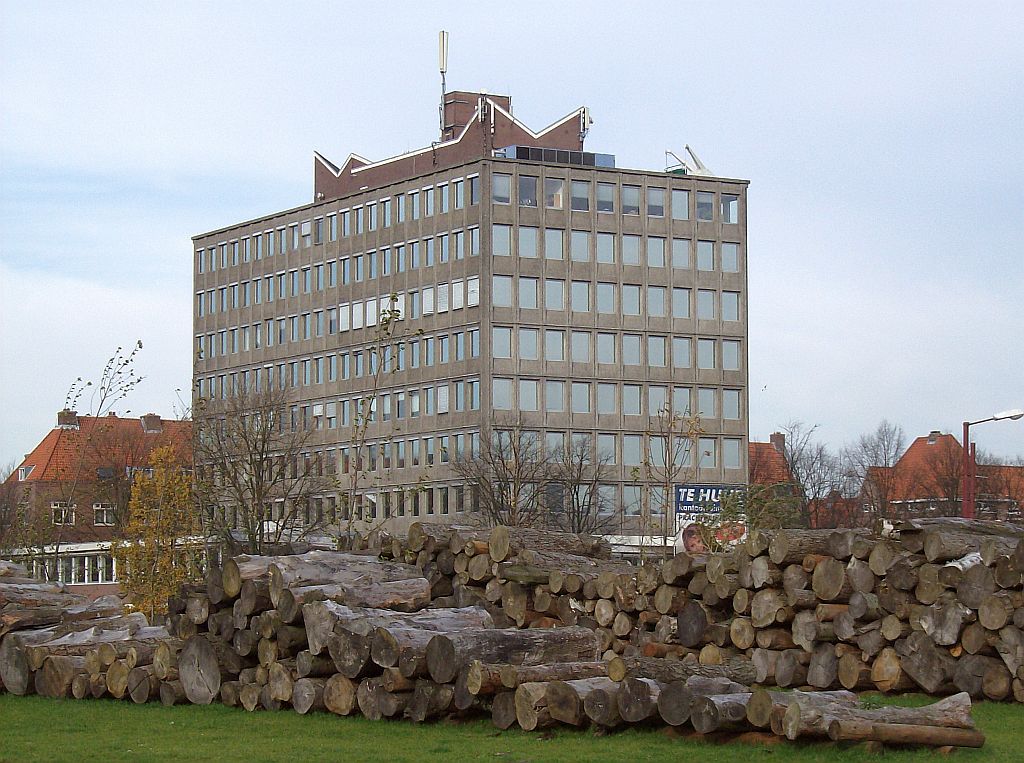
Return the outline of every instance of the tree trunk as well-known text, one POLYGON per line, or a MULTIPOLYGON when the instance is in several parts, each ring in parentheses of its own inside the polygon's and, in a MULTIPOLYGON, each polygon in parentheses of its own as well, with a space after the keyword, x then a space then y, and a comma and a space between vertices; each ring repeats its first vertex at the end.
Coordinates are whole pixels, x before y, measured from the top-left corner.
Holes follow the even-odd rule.
MULTIPOLYGON (((574 726, 586 725, 587 717, 584 705, 587 696, 592 692, 598 690, 607 691, 619 685, 604 675, 565 681, 561 680, 553 680, 547 683, 546 698, 548 711, 552 719, 574 726)), ((596 665, 601 663, 590 663, 596 665)))
POLYGON ((134 667, 127 676, 127 692, 134 703, 143 704, 158 696, 161 682, 154 674, 151 665, 134 667))
POLYGON ((622 681, 617 694, 617 699, 619 714, 624 721, 631 723, 637 723, 652 717, 658 713, 658 700, 662 686, 660 682, 651 678, 627 678, 622 681))
POLYGON ((324 705, 327 710, 338 715, 350 715, 356 709, 356 684, 351 680, 339 674, 334 674, 326 680, 323 690, 324 705))
POLYGON ((618 683, 614 683, 606 689, 597 689, 588 693, 584 700, 584 710, 592 722, 604 728, 612 728, 620 725, 623 721, 618 709, 617 696, 622 685, 618 683))
POLYGON ((722 729, 735 729, 744 727, 746 723, 746 709, 751 693, 736 693, 696 697, 691 708, 690 719, 695 730, 699 733, 705 734, 722 729))
POLYGON ((608 661, 608 676, 614 680, 621 681, 628 677, 652 678, 663 683, 687 679, 692 676, 700 676, 708 678, 726 678, 744 685, 750 685, 755 682, 756 674, 755 669, 751 661, 744 658, 728 658, 722 665, 707 665, 655 658, 632 657, 626 658, 618 656, 608 661))
POLYGON ((420 723, 447 713, 454 700, 454 687, 449 684, 420 679, 417 683, 403 715, 414 722, 420 723))
POLYGON ((830 530, 792 530, 788 529, 777 532, 773 537, 769 546, 769 556, 774 563, 780 566, 789 564, 800 563, 807 554, 828 554, 828 539, 834 531, 830 530))
POLYGON ((478 630, 436 635, 428 644, 426 658, 429 674, 439 684, 453 681, 461 669, 473 659, 489 662, 506 662, 512 664, 542 664, 561 661, 569 662, 595 660, 598 654, 598 637, 588 628, 573 627, 569 628, 525 630, 478 630))
POLYGON ((76 675, 86 673, 84 656, 51 656, 45 660, 40 670, 34 673, 35 691, 41 696, 52 698, 64 698, 70 695, 71 685, 76 675))
POLYGON ((595 661, 583 662, 567 662, 533 665, 515 665, 509 664, 501 665, 498 670, 498 676, 501 686, 508 689, 517 688, 520 684, 530 682, 571 681, 572 680, 607 676, 607 665, 603 662, 595 661))
POLYGON ((986 740, 982 732, 971 729, 948 728, 923 725, 895 724, 840 719, 831 721, 828 728, 828 738, 837 741, 873 741, 889 744, 912 744, 919 745, 981 748, 986 740))
POLYGON ((540 551, 551 551, 601 559, 609 559, 611 555, 611 546, 607 540, 593 536, 554 532, 521 527, 507 527, 499 524, 491 530, 488 540, 489 554, 495 561, 502 562, 524 549, 540 551))
POLYGON ((178 664, 179 676, 189 701, 195 704, 209 704, 218 694, 223 676, 236 676, 244 665, 242 658, 226 644, 204 634, 196 636, 186 641, 179 655, 178 664))
POLYGON ((165 681, 161 683, 159 693, 161 704, 168 707, 187 702, 188 700, 180 680, 173 681, 165 681))

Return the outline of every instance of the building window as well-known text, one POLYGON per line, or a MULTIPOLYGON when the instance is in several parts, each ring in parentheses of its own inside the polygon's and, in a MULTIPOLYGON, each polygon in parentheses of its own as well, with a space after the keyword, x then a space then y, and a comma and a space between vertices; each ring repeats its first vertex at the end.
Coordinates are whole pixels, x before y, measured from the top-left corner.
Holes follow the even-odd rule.
POLYGON ((714 271, 714 241, 705 241, 699 240, 697 246, 697 268, 701 271, 714 271))
POLYGON ((647 312, 649 316, 658 317, 665 317, 665 296, 666 288, 662 286, 648 286, 647 291, 647 312))
POLYGON ((504 378, 494 378, 492 381, 492 407, 497 410, 512 410, 512 379, 504 378))
POLYGON ((574 211, 589 211, 590 207, 590 198, 589 200, 590 185, 590 181, 571 181, 571 209, 574 211))
POLYGON ((725 438, 723 441, 723 466, 728 469, 739 469, 741 466, 741 447, 742 441, 734 438, 725 438))
POLYGON ((691 348, 690 339, 685 337, 673 337, 672 342, 672 355, 673 367, 678 368, 691 368, 691 348))
POLYGON ((622 361, 624 365, 641 365, 641 336, 638 334, 624 334, 622 337, 622 361))
POLYGON ((672 313, 674 318, 686 319, 690 317, 690 289, 686 288, 672 288, 672 313))
POLYGON ((739 292, 724 291, 721 295, 721 305, 722 319, 725 321, 739 321, 739 292))
POLYGON ((571 387, 571 407, 572 413, 582 414, 591 412, 590 392, 590 384, 585 382, 572 382, 571 387))
POLYGON ((713 418, 717 416, 716 395, 716 390, 713 388, 699 388, 697 397, 698 407, 698 415, 702 417, 708 417, 713 418))
POLYGON ((640 237, 636 235, 623 235, 622 242, 622 261, 624 265, 640 265, 640 237))
POLYGON ((565 342, 565 332, 561 330, 545 329, 545 360, 550 361, 565 361, 565 356, 564 348, 565 342))
POLYGON ((570 260, 582 262, 589 261, 590 257, 590 231, 571 230, 570 247, 570 260))
POLYGON ((697 365, 698 369, 707 370, 716 368, 715 357, 715 341, 712 339, 697 339, 697 365))
POLYGON ((598 263, 607 264, 615 264, 615 235, 611 233, 599 232, 596 237, 597 243, 596 259, 598 263))
POLYGON ((616 312, 615 297, 615 284, 610 283, 598 282, 597 287, 596 299, 597 305, 597 312, 607 314, 612 314, 616 312))
POLYGON ((733 224, 738 223, 739 198, 735 195, 723 194, 721 197, 721 218, 723 223, 728 224, 733 224))
POLYGON ((659 385, 653 385, 648 388, 648 415, 652 417, 660 415, 668 410, 668 396, 667 387, 659 385))
POLYGON ((575 312, 589 312, 591 308, 590 291, 591 282, 585 281, 571 281, 571 310, 575 312))
POLYGON ((616 397, 617 385, 610 383, 598 383, 597 388, 597 414, 602 415, 614 414, 617 412, 616 397))
POLYGON ((538 309, 538 279, 529 277, 520 277, 518 285, 518 304, 521 309, 538 309))
POLYGON ((565 309, 565 281, 560 279, 545 279, 545 308, 549 310, 558 310, 560 311, 565 309))
POLYGON ((639 316, 641 314, 640 303, 640 285, 622 284, 622 313, 625 315, 639 316))
POLYGON ((697 294, 697 318, 700 320, 713 320, 715 317, 715 292, 712 290, 702 289, 698 289, 697 294))
POLYGON ((494 275, 492 278, 492 300, 493 306, 500 307, 512 307, 512 276, 494 275))
POLYGON ((665 217, 665 191, 661 188, 647 188, 647 215, 654 217, 665 217))
POLYGON ((522 258, 537 258, 538 254, 538 229, 534 227, 524 227, 518 228, 518 256, 522 258))
POLYGON ((590 347, 590 333, 586 331, 573 331, 571 334, 571 354, 572 362, 589 363, 591 358, 590 347))
POLYGON ((640 186, 622 185, 622 213, 625 215, 640 215, 640 186))
POLYGON ((509 256, 512 254, 511 245, 511 225, 494 224, 492 227, 492 254, 495 256, 509 256))
POLYGON ((648 350, 647 354, 648 360, 648 365, 652 367, 664 367, 666 364, 666 337, 662 336, 652 336, 647 338, 648 350))
POLYGON ((615 184, 598 182, 597 185, 596 210, 600 213, 615 213, 615 193, 616 189, 615 184))
POLYGON ((538 203, 537 192, 537 177, 527 176, 519 176, 518 181, 518 200, 519 206, 532 207, 537 207, 538 203))
POLYGON ((611 333, 598 333, 597 338, 597 362, 600 364, 616 364, 616 335, 611 333))
POLYGON ((721 244, 722 272, 739 272, 739 247, 738 243, 724 242, 721 244))
POLYGON ((713 221, 714 199, 714 192, 697 191, 696 214, 697 221, 713 221))
POLYGON ((724 370, 740 370, 740 342, 731 340, 723 340, 722 345, 722 366, 724 370))
POLYGON ((665 266, 665 239, 658 237, 648 237, 647 242, 647 263, 649 267, 658 267, 660 268, 665 266))
POLYGON ((492 177, 492 201, 496 204, 501 204, 506 205, 511 203, 511 175, 495 173, 492 177))
POLYGON ((730 420, 738 420, 740 417, 740 390, 732 389, 724 389, 722 395, 722 418, 730 420))
POLYGON ((522 360, 539 360, 539 330, 534 328, 520 328, 518 331, 518 357, 522 360))
POLYGON ((538 411, 538 382, 535 380, 525 380, 521 379, 519 382, 519 390, 518 409, 525 411, 538 411))
POLYGON ((698 465, 702 468, 715 468, 717 465, 717 441, 713 438, 699 438, 699 452, 698 465))
MULTIPOLYGON (((643 439, 642 435, 625 434, 623 437, 623 464, 626 466, 641 466, 643 457, 643 439)), ((633 486, 625 486, 625 488, 639 491, 639 487, 633 486)))
POLYGON ((552 412, 563 412, 565 409, 565 383, 561 381, 547 381, 545 384, 545 410, 552 412))
POLYGON ((564 188, 565 180, 558 178, 546 178, 544 182, 545 202, 545 206, 550 209, 564 209, 564 188))
POLYGON ((494 327, 492 330, 492 351, 493 357, 510 359, 512 356, 512 329, 507 327, 494 327))
POLYGON ((564 260, 564 231, 559 229, 545 229, 545 258, 556 260, 564 260))
POLYGON ((75 507, 64 500, 51 502, 52 522, 55 525, 75 525, 75 507))
POLYGON ((685 221, 689 219, 689 191, 681 189, 673 189, 671 201, 672 203, 672 219, 685 221))
POLYGON ((99 526, 113 526, 115 522, 113 505, 107 503, 93 503, 94 517, 94 525, 99 526))

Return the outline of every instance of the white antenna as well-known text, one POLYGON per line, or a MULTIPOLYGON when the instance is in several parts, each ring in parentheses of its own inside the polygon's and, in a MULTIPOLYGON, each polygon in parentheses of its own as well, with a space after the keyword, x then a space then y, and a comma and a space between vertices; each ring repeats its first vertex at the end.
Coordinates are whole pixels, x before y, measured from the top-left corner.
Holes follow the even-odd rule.
POLYGON ((444 116, 445 108, 446 82, 446 78, 448 51, 448 31, 440 30, 439 35, 438 62, 441 79, 441 89, 440 122, 441 140, 444 140, 445 126, 445 120, 444 116))
POLYGON ((713 174, 703 163, 687 143, 684 147, 687 152, 695 163, 696 167, 692 174, 708 176, 713 176, 713 174))

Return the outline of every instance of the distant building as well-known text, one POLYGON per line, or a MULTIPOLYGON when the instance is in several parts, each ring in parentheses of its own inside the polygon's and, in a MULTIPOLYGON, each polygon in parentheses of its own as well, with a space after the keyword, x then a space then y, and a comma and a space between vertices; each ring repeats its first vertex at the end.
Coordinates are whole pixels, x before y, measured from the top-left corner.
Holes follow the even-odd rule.
MULTIPOLYGON (((876 466, 870 468, 861 491, 860 501, 872 515, 894 519, 934 516, 961 516, 964 449, 955 436, 932 430, 927 436, 917 437, 892 467, 876 466)), ((1020 520, 1024 506, 1024 466, 979 464, 976 468, 977 480, 976 517, 985 519, 1020 520)))
MULTIPOLYGON (((653 431, 662 407, 687 415, 699 413, 703 429, 693 467, 703 483, 733 485, 747 482, 747 182, 683 168, 661 171, 617 168, 614 156, 583 150, 591 119, 585 107, 536 132, 513 115, 510 97, 456 90, 443 100, 440 136, 417 150, 375 162, 353 154, 339 164, 314 155, 314 202, 197 235, 193 238, 195 394, 213 412, 244 392, 287 391, 289 426, 309 429, 309 459, 341 478, 353 463, 367 464, 373 480, 354 500, 355 520, 400 530, 410 522, 476 510, 476 498, 449 465, 450 459, 471 452, 511 421, 552 450, 588 441, 596 457, 609 459, 598 497, 614 533, 635 535, 644 515, 667 504, 662 487, 635 475, 665 441, 653 431), (367 443, 359 454, 351 445, 355 406, 372 386, 375 328, 390 305, 400 312, 404 338, 388 359, 383 385, 373 393, 367 443)), ((337 494, 316 499, 329 520, 350 521, 337 494)))
POLYGON ((112 414, 99 418, 65 410, 58 413, 57 424, 29 454, 4 483, 4 498, 7 509, 20 508, 18 526, 6 528, 6 537, 0 539, 6 554, 26 557, 37 577, 64 582, 96 594, 116 589, 116 568, 109 549, 127 510, 133 475, 140 470, 148 470, 151 451, 166 444, 175 448, 185 463, 191 463, 191 422, 167 420, 153 413, 137 418, 122 418, 112 414))
POLYGON ((769 442, 748 442, 749 484, 753 485, 772 486, 782 485, 798 491, 799 489, 793 476, 785 454, 785 434, 776 432, 771 435, 769 442))

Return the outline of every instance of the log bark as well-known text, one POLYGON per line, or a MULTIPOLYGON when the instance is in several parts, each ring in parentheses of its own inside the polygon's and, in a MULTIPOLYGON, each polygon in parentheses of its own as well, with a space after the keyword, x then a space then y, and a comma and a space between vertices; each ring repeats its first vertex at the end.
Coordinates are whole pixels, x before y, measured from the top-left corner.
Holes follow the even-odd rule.
POLYGON ((513 528, 500 525, 492 529, 488 538, 489 555, 496 561, 500 562, 505 560, 524 549, 559 552, 600 559, 609 559, 611 555, 611 547, 607 540, 593 536, 537 530, 530 528, 513 528))
POLYGON ((353 713, 356 707, 356 684, 351 680, 339 674, 334 674, 325 681, 323 692, 324 705, 327 710, 338 715, 349 715, 353 713))
POLYGON ((193 637, 185 642, 178 659, 179 676, 189 701, 195 704, 209 704, 218 695, 221 682, 225 676, 236 676, 244 665, 242 658, 227 645, 204 634, 193 637))
POLYGON ((828 540, 833 530, 785 530, 777 533, 773 536, 769 548, 769 556, 774 563, 780 566, 789 564, 800 563, 807 554, 828 554, 828 540))
POLYGON ((561 661, 574 662, 595 660, 598 655, 598 638, 590 629, 578 627, 522 631, 498 629, 466 631, 460 633, 440 634, 431 639, 427 648, 426 659, 429 672, 434 681, 444 684, 453 681, 461 669, 474 658, 486 662, 506 662, 512 664, 542 664, 561 661))
POLYGON ((498 679, 502 687, 509 689, 517 688, 521 683, 532 682, 568 681, 578 679, 607 676, 607 666, 604 662, 596 661, 585 661, 583 662, 568 662, 534 665, 501 665, 498 669, 498 679))
POLYGON ((158 696, 161 682, 154 674, 151 666, 139 666, 132 669, 128 675, 127 682, 127 692, 133 702, 137 704, 143 704, 158 696))
POLYGON ((649 678, 627 678, 621 682, 616 698, 619 714, 624 721, 631 723, 638 723, 654 716, 658 713, 658 699, 662 685, 659 681, 649 678))
POLYGON ((619 714, 617 698, 621 685, 616 683, 606 689, 597 689, 589 693, 584 700, 584 710, 592 722, 604 728, 613 728, 621 724, 623 720, 619 714))
POLYGON ((184 688, 178 679, 173 681, 166 681, 161 683, 159 693, 161 704, 168 707, 180 704, 185 704, 188 700, 184 688))
POLYGON ((691 722, 695 730, 699 733, 706 734, 722 729, 735 729, 744 727, 746 723, 746 709, 751 693, 736 693, 698 697, 694 700, 691 710, 691 722))
POLYGON ((828 737, 835 741, 873 741, 888 744, 905 744, 926 745, 938 747, 966 747, 979 748, 983 746, 985 741, 984 734, 978 730, 902 724, 876 723, 868 721, 851 721, 839 719, 831 721, 828 728, 828 737))
POLYGON ((447 713, 454 700, 454 687, 449 684, 420 679, 417 683, 403 715, 414 722, 420 723, 447 713))
POLYGON ((702 665, 694 663, 654 658, 632 657, 627 658, 618 656, 607 661, 608 677, 620 681, 628 677, 652 678, 664 683, 687 679, 692 676, 700 676, 710 678, 725 678, 749 686, 755 682, 756 672, 750 660, 743 658, 730 658, 720 665, 702 665))
POLYGON ((46 659, 40 669, 34 673, 34 684, 36 693, 43 697, 54 698, 64 698, 70 696, 71 685, 76 675, 87 673, 84 664, 85 658, 81 656, 51 656, 46 659))
POLYGON ((546 685, 546 704, 551 718, 562 723, 575 726, 581 726, 588 722, 584 704, 587 696, 594 691, 599 690, 607 691, 619 685, 604 675, 565 681, 561 680, 551 680, 546 685))

